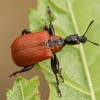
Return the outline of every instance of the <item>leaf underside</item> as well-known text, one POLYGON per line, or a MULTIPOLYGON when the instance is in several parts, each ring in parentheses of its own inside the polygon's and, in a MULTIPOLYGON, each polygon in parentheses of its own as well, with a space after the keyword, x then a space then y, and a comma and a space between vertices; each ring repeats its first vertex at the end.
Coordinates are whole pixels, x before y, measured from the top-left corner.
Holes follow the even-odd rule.
POLYGON ((22 77, 19 77, 14 83, 14 85, 13 90, 9 90, 8 88, 7 93, 7 100, 40 100, 40 94, 38 90, 39 82, 39 77, 38 76, 34 78, 29 81, 22 77))
MULTIPOLYGON (((54 75, 50 67, 50 59, 39 63, 35 66, 35 68, 39 68, 43 73, 49 85, 50 89, 50 95, 48 99, 49 100, 100 100, 100 55, 100 47, 98 47, 90 43, 86 42, 85 44, 75 45, 77 46, 72 46, 66 45, 61 52, 57 53, 61 69, 62 69, 62 73, 64 80, 64 84, 60 78, 59 79, 60 84, 59 86, 62 93, 62 97, 59 97, 56 88, 56 80, 54 75)), ((29 11, 30 31, 35 32, 41 31, 44 29, 42 29, 45 22, 48 26, 49 24, 49 17, 47 13, 48 8, 46 7, 49 6, 52 12, 53 22, 54 27, 55 31, 55 34, 60 36, 64 38, 69 35, 75 34, 76 33, 82 36, 91 20, 94 20, 95 22, 90 28, 86 35, 89 40, 100 43, 99 35, 100 30, 99 26, 100 15, 99 4, 99 0, 91 1, 92 0, 85 1, 87 0, 38 0, 38 6, 37 10, 35 10, 30 8, 29 11)))
MULTIPOLYGON (((95 100, 99 100, 100 96, 100 77, 99 79, 100 73, 99 74, 100 68, 100 62, 99 64, 100 56, 100 48, 87 42, 87 43, 82 45, 82 44, 75 46, 70 46, 66 45, 62 51, 58 53, 57 54, 60 64, 61 69, 62 67, 62 74, 64 78, 64 84, 59 78, 60 84, 60 88, 62 93, 62 97, 59 97, 57 93, 56 86, 56 82, 55 77, 50 67, 50 60, 44 61, 40 63, 36 66, 36 68, 38 67, 43 72, 46 79, 49 85, 50 89, 50 93, 49 100, 95 100)), ((29 9, 30 28, 32 32, 41 31, 45 22, 48 26, 49 24, 49 17, 47 13, 47 6, 49 6, 52 12, 53 19, 53 23, 56 35, 58 35, 64 38, 69 35, 71 35, 77 33, 77 34, 82 35, 85 31, 87 27, 91 20, 92 20, 96 21, 91 26, 87 34, 85 35, 87 36, 89 40, 95 41, 99 43, 100 42, 99 35, 100 30, 99 25, 99 18, 100 14, 99 9, 99 3, 98 5, 99 0, 91 1, 92 0, 85 1, 87 0, 38 0, 38 6, 37 10, 29 9)))

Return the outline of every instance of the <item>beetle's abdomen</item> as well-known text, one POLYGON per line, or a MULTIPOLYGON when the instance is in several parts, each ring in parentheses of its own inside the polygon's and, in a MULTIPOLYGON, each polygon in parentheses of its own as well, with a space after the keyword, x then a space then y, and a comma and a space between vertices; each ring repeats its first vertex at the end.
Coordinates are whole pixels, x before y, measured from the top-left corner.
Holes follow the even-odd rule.
POLYGON ((12 57, 13 60, 16 65, 24 67, 27 66, 31 65, 46 59, 51 58, 52 54, 51 48, 50 47, 46 45, 46 41, 48 41, 50 37, 50 36, 47 31, 41 31, 43 32, 38 32, 36 33, 23 35, 17 38, 13 43, 11 47, 12 57))

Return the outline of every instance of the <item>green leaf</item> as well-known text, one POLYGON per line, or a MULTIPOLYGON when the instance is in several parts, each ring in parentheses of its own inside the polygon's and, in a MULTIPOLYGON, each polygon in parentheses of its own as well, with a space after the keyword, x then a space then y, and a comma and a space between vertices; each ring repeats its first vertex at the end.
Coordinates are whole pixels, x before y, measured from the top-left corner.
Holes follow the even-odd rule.
POLYGON ((29 81, 21 77, 19 77, 14 83, 14 85, 13 90, 7 90, 6 96, 7 94, 7 100, 40 100, 40 95, 38 91, 39 81, 39 77, 36 77, 32 79, 29 81))
MULTIPOLYGON (((60 64, 61 69, 62 67, 62 74, 64 78, 64 84, 59 78, 60 83, 59 87, 60 87, 62 93, 62 97, 59 97, 57 93, 56 86, 56 80, 54 75, 50 67, 50 60, 44 61, 37 64, 36 68, 41 68, 39 69, 43 72, 46 79, 49 85, 50 89, 50 93, 49 100, 99 100, 100 98, 100 55, 100 47, 98 47, 88 42, 87 41, 84 45, 82 44, 75 46, 70 46, 66 45, 62 51, 58 53, 57 54, 60 64)), ((91 20, 95 20, 95 22, 90 28, 86 35, 87 36, 89 40, 100 43, 100 23, 99 25, 100 17, 100 7, 99 0, 72 0, 38 0, 38 6, 37 10, 35 10, 30 8, 29 11, 30 28, 32 32, 34 32, 41 31, 44 24, 44 23, 48 23, 46 24, 49 25, 49 17, 47 13, 47 6, 49 6, 52 12, 52 15, 54 19, 53 22, 54 27, 56 35, 58 35, 64 38, 69 35, 71 35, 75 33, 77 33, 81 36, 85 31, 87 27, 91 20)))

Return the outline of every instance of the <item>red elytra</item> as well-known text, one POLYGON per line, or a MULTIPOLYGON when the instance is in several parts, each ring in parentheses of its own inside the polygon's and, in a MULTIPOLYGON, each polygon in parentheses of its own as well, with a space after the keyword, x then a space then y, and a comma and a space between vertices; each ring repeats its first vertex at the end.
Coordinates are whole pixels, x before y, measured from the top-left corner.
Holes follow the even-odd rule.
POLYGON ((41 61, 45 60, 49 58, 51 58, 52 54, 53 53, 54 53, 62 49, 63 46, 58 46, 52 43, 52 46, 50 47, 45 43, 49 40, 51 40, 51 42, 52 42, 58 38, 61 38, 58 36, 50 36, 48 32, 46 31, 42 31, 40 32, 39 32, 28 34, 23 35, 17 38, 12 44, 11 48, 12 58, 15 64, 21 67, 23 67, 31 65, 41 61))

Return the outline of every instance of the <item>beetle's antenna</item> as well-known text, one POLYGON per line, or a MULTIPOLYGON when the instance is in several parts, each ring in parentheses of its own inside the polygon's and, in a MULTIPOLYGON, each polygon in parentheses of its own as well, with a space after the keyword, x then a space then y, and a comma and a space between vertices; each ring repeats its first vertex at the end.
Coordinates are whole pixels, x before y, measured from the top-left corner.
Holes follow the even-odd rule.
MULTIPOLYGON (((93 19, 88 26, 85 32, 82 37, 85 37, 85 35, 87 32, 89 28, 94 21, 93 19)), ((91 41, 87 39, 87 41, 88 41, 93 44, 99 46, 99 44, 91 41)))
POLYGON ((83 33, 83 37, 84 37, 92 23, 95 21, 93 19, 88 26, 84 34, 83 33))
POLYGON ((99 46, 99 44, 91 41, 87 39, 87 41, 88 41, 93 44, 99 46))

